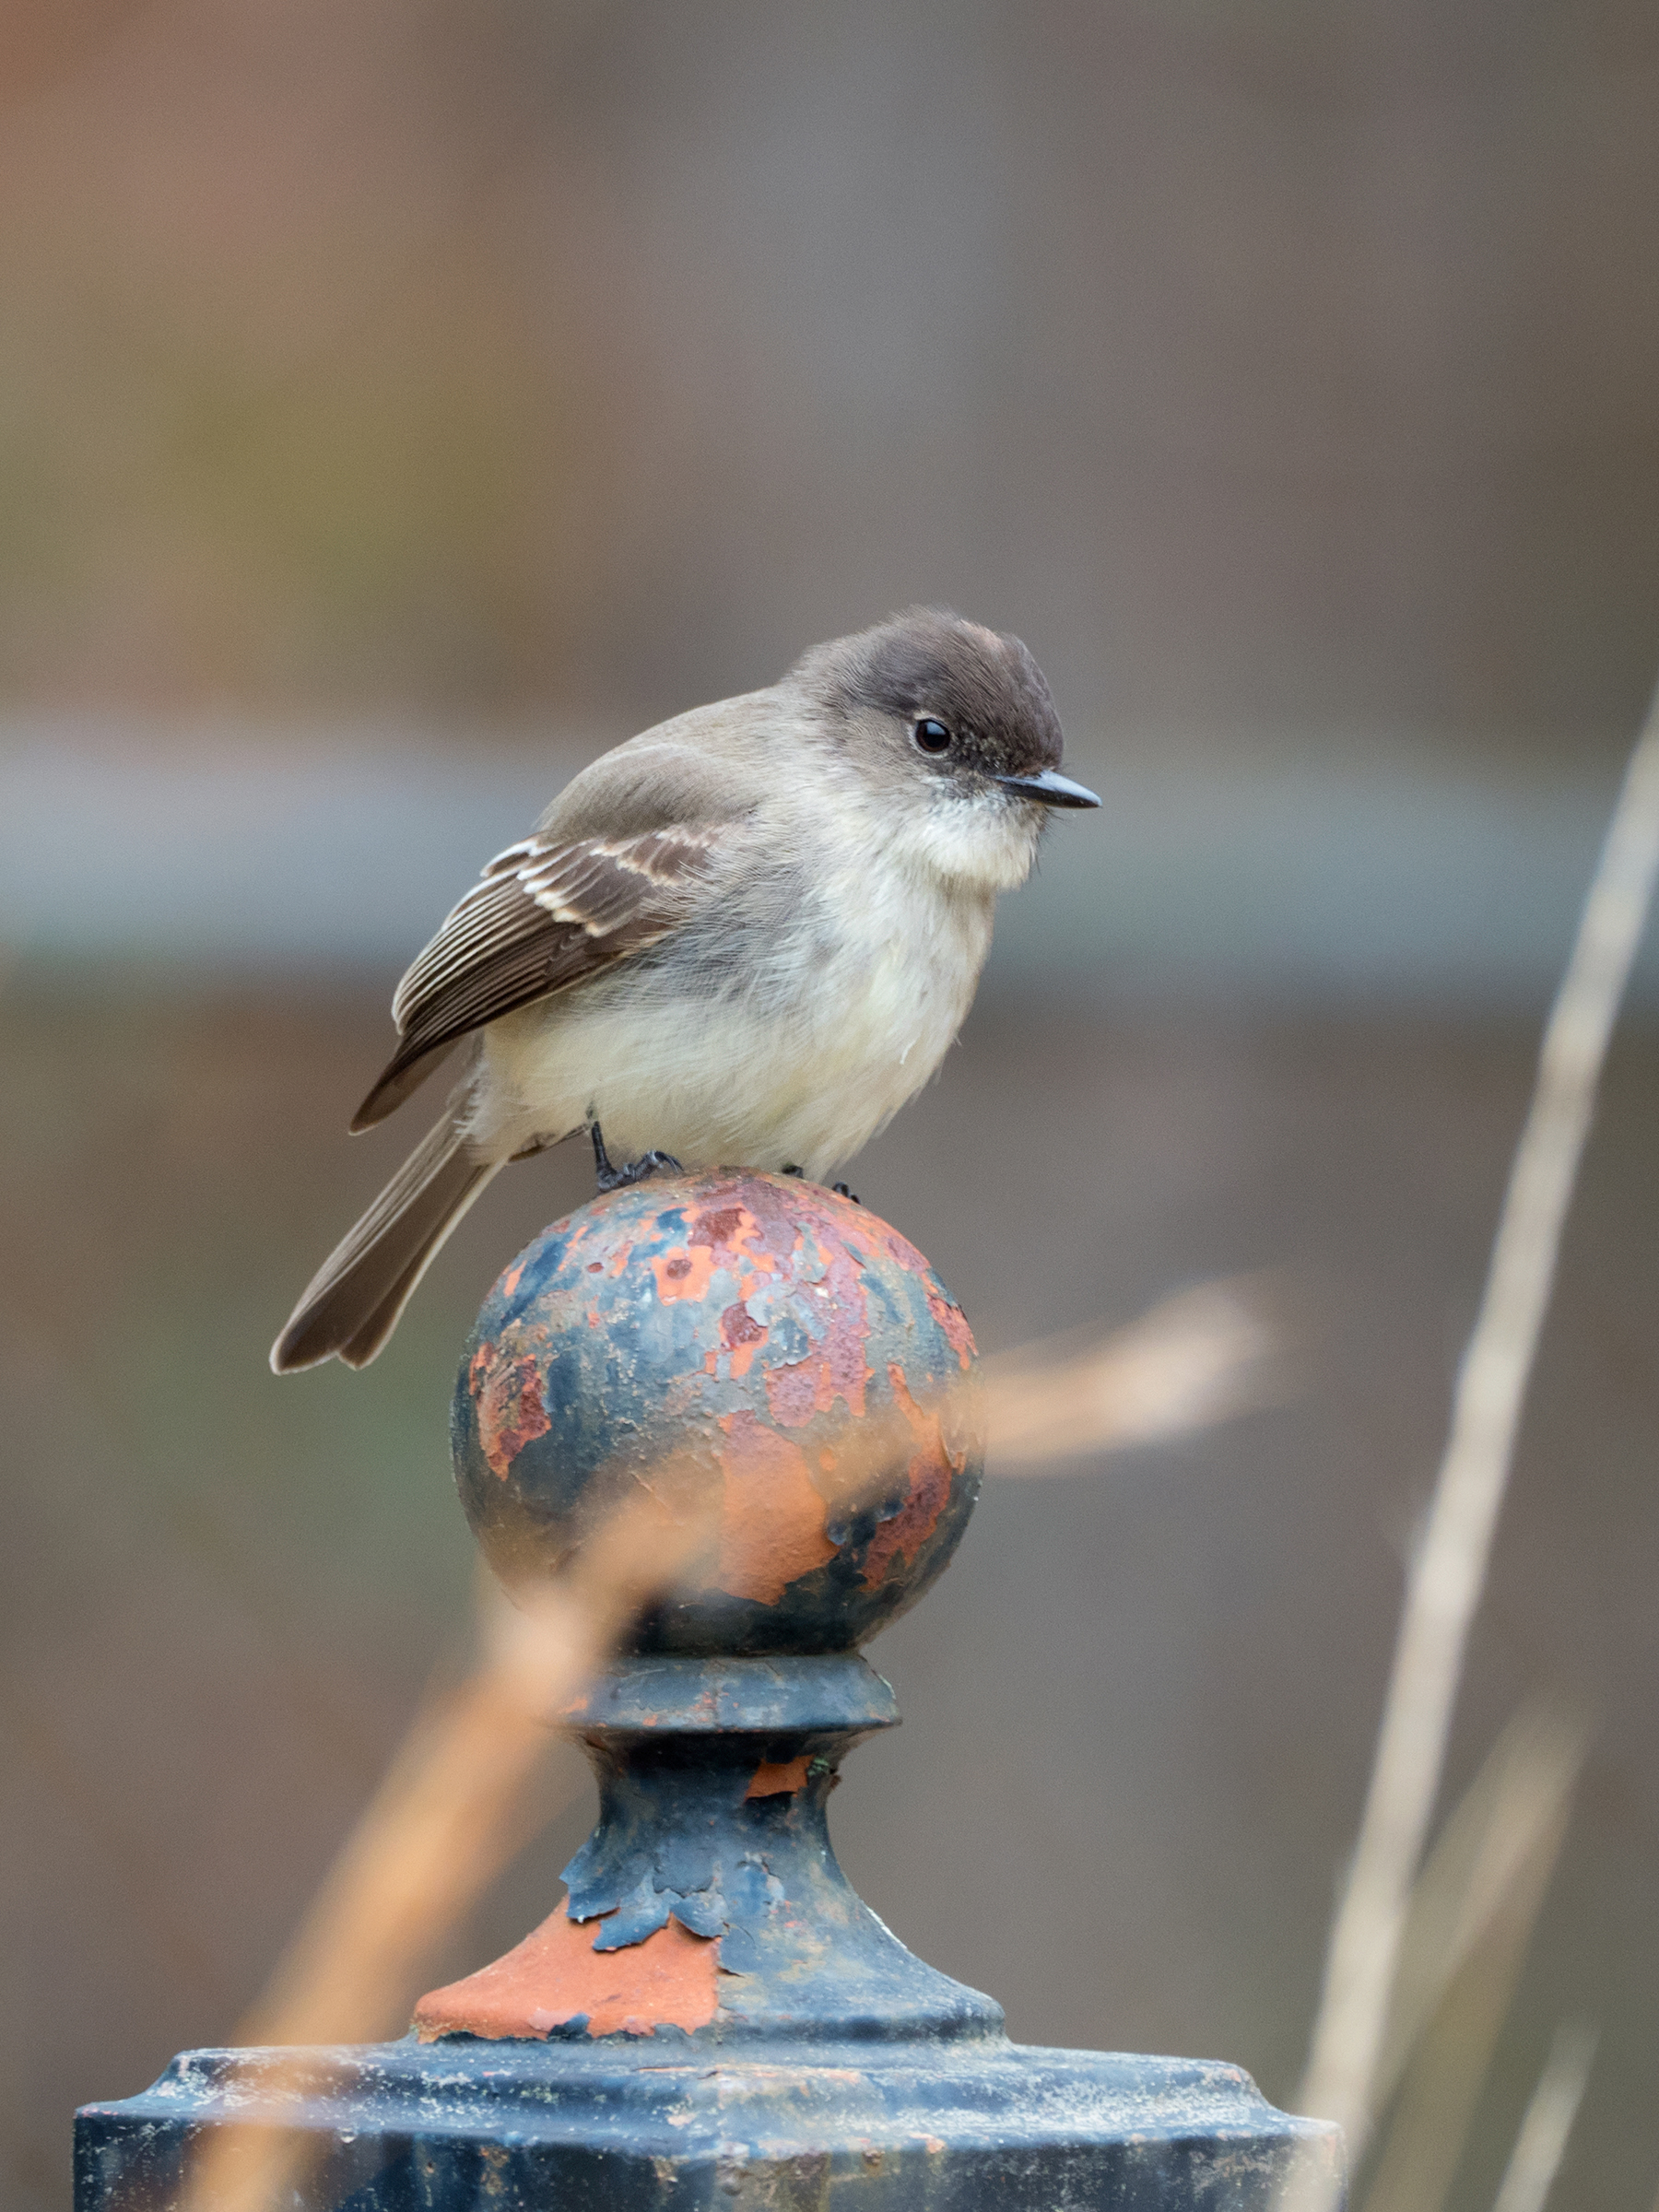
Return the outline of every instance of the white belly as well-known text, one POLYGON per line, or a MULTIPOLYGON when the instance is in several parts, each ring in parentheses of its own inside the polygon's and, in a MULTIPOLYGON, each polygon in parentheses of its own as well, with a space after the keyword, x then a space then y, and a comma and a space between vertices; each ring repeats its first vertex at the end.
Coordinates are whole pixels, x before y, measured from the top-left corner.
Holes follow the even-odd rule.
POLYGON ((934 1073, 965 1018, 990 941, 993 900, 898 887, 873 904, 866 879, 836 911, 857 918, 831 958, 785 930, 742 989, 697 988, 697 974, 672 965, 630 973, 625 962, 612 977, 498 1021, 486 1034, 475 1131, 482 1147, 499 1158, 539 1135, 560 1136, 597 1118, 614 1159, 661 1148, 689 1168, 720 1164, 774 1169, 796 1164, 817 1181, 851 1158, 934 1073))

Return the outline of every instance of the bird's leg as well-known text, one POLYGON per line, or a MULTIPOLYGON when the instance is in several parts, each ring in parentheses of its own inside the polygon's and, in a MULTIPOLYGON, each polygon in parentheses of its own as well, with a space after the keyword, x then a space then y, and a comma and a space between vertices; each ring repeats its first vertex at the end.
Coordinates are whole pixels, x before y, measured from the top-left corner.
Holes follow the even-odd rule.
POLYGON ((589 1124, 594 1153, 596 1183, 602 1194, 635 1184, 660 1170, 681 1172, 681 1162, 665 1152, 655 1149, 621 1167, 613 1166, 606 1148, 600 1125, 596 1119, 589 1124))

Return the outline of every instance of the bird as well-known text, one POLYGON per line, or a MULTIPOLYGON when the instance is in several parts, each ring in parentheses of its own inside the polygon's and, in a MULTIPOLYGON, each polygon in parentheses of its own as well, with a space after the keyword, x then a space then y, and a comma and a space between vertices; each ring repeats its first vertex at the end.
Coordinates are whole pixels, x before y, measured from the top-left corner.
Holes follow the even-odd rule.
POLYGON ((337 1359, 359 1369, 378 1355, 441 1243, 501 1167, 587 1131, 602 1192, 657 1171, 725 1165, 801 1174, 818 1183, 849 1160, 935 1072, 967 1015, 990 947, 996 896, 1025 882, 1053 809, 1098 807, 1097 796, 1062 773, 1063 735, 1048 686, 1026 644, 937 607, 912 607, 859 633, 814 646, 773 686, 683 713, 611 748, 575 776, 529 834, 491 860, 404 976, 392 1003, 398 1046, 349 1124, 354 1134, 379 1125, 460 1047, 465 1063, 436 1124, 309 1284, 269 1356, 278 1374, 337 1359))

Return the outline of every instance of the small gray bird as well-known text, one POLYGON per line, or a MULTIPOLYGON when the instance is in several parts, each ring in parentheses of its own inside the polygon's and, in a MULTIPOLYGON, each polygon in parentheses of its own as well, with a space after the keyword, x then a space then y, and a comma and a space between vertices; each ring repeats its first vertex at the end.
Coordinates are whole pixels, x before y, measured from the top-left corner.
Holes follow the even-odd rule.
POLYGON ((914 609, 857 635, 812 648, 776 686, 683 714, 610 750, 574 778, 531 835, 493 859, 403 979, 392 1005, 400 1045, 350 1124, 359 1132, 388 1117, 464 1038, 467 1069, 431 1131, 309 1285, 270 1357, 279 1373, 336 1357, 357 1368, 376 1357, 433 1255, 500 1168, 586 1128, 604 1190, 665 1167, 745 1166, 800 1172, 818 1182, 853 1156, 934 1074, 966 1015, 991 943, 994 897, 1027 878, 1050 807, 1095 807, 1096 796, 1058 772, 1064 743, 1047 685, 1025 644, 937 610, 914 609))

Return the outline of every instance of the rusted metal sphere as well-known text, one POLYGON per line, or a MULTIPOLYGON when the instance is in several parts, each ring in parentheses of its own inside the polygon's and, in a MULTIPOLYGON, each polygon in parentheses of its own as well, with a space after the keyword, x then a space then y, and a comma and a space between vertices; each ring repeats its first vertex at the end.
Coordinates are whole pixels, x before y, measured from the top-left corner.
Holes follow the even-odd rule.
POLYGON ((852 1648, 917 1597, 947 1563, 971 1511, 981 1470, 973 1347, 963 1318, 918 1253, 882 1221, 825 1191, 784 1178, 722 1171, 616 1193, 544 1232, 502 1277, 482 1312, 454 1397, 455 1470, 469 1517, 493 1566, 513 1585, 561 1571, 648 1605, 632 1640, 562 1712, 593 1757, 599 1824, 566 1869, 564 1900, 505 1955, 419 2000, 413 2036, 374 2046, 184 2053, 148 2095, 82 2111, 76 2126, 80 2212, 134 2212, 190 2197, 205 2143, 265 2135, 293 2204, 428 2212, 644 2212, 813 2204, 874 2212, 1047 2212, 1063 2204, 1141 2212, 1251 2212, 1340 2197, 1340 2138, 1330 2124, 1275 2113, 1238 2068, 1202 2062, 1020 2047, 1006 2038, 1000 2006, 916 1959, 856 1896, 835 1861, 825 1814, 844 1753, 899 1717, 892 1690, 852 1648))
POLYGON ((853 1649, 917 1599, 948 1562, 977 1495, 983 1454, 968 1323, 920 1253, 892 1228, 855 1203, 796 1178, 719 1169, 615 1191, 543 1231, 501 1277, 483 1306, 458 1381, 452 1418, 455 1472, 463 1505, 487 1559, 511 1590, 596 1553, 598 1533, 619 1506, 659 1508, 665 1525, 698 1528, 696 1554, 667 1592, 642 1610, 627 1648, 679 1654, 804 1653, 853 1649))

